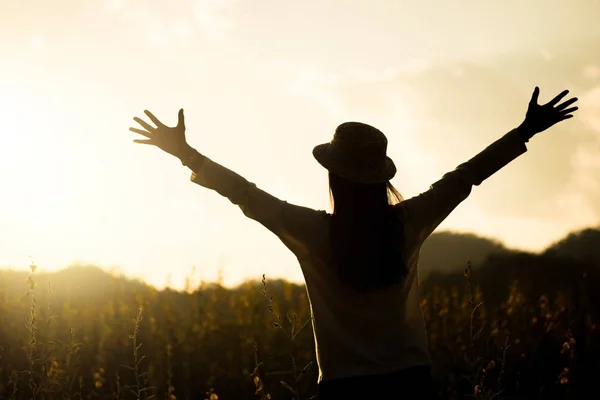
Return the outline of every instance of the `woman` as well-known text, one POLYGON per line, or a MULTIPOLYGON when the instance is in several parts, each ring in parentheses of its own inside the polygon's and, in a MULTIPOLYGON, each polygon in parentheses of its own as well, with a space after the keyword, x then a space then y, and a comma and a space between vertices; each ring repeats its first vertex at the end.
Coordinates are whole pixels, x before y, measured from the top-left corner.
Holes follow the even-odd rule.
POLYGON ((386 154, 387 140, 383 133, 369 125, 353 122, 344 123, 337 128, 332 141, 315 147, 312 155, 328 170, 333 209, 332 214, 290 204, 262 191, 242 177, 214 162, 186 143, 183 109, 179 111, 177 127, 167 127, 149 112, 145 112, 155 127, 138 118, 133 118, 145 129, 129 129, 148 138, 134 142, 154 145, 176 157, 193 171, 191 181, 214 190, 240 207, 246 216, 259 222, 275 234, 297 256, 304 275, 310 303, 319 375, 319 396, 323 399, 358 398, 424 398, 431 396, 428 346, 425 325, 420 306, 417 266, 421 244, 434 230, 469 194, 473 185, 477 185, 526 151, 526 142, 536 134, 573 115, 575 98, 558 104, 567 94, 566 89, 546 105, 538 105, 539 88, 535 87, 523 122, 472 159, 446 174, 426 192, 404 201, 390 182, 396 171, 394 163, 386 154))

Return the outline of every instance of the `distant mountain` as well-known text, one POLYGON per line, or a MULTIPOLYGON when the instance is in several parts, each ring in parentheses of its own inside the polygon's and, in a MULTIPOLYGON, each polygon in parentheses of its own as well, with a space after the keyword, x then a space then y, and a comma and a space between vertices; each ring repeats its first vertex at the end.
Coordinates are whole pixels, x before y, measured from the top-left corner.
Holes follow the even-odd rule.
POLYGON ((439 232, 431 235, 424 243, 421 250, 419 263, 421 276, 424 277, 434 272, 449 273, 464 269, 468 261, 471 262, 473 268, 475 269, 491 255, 498 254, 508 254, 513 252, 499 242, 472 234, 457 233, 449 232, 439 232))
POLYGON ((583 261, 588 261, 599 267, 600 267, 600 227, 596 228, 590 228, 571 233, 563 239, 550 246, 544 253, 547 255, 553 255, 572 258, 583 261))
MULTIPOLYGON (((93 301, 105 299, 109 295, 108 288, 117 288, 122 289, 126 287, 128 292, 147 291, 150 286, 136 279, 120 276, 93 265, 74 265, 56 272, 37 271, 34 275, 35 285, 40 296, 45 297, 52 291, 52 296, 59 296, 67 299, 71 297, 78 298, 83 298, 93 301)), ((0 293, 17 298, 24 296, 28 289, 28 281, 29 271, 0 270, 0 293)))
MULTIPOLYGON (((464 269, 469 260, 474 270, 483 265, 490 256, 512 256, 526 253, 508 248, 498 241, 485 238, 472 234, 467 234, 448 232, 442 232, 431 235, 422 246, 420 257, 420 269, 423 279, 432 273, 452 273, 464 269)), ((600 268, 600 228, 588 228, 580 231, 573 232, 550 246, 541 253, 542 256, 564 258, 580 261, 600 268)))
MULTIPOLYGON (((432 274, 437 276, 461 273, 465 269, 467 262, 471 263, 473 270, 479 270, 489 264, 499 265, 493 260, 522 260, 530 256, 540 256, 547 260, 571 260, 600 268, 600 228, 589 228, 569 234, 537 255, 508 248, 498 241, 471 234, 444 231, 432 234, 422 246, 419 265, 421 278, 426 278, 432 274)), ((106 297, 106 288, 113 286, 126 286, 132 292, 148 290, 150 286, 140 281, 109 273, 98 267, 76 265, 54 273, 36 273, 36 283, 39 288, 47 289, 50 282, 54 293, 59 292, 67 295, 81 293, 90 300, 106 297)), ((0 269, 0 291, 21 297, 27 290, 27 271, 16 271, 0 269)), ((511 263, 501 262, 506 265, 511 263)))

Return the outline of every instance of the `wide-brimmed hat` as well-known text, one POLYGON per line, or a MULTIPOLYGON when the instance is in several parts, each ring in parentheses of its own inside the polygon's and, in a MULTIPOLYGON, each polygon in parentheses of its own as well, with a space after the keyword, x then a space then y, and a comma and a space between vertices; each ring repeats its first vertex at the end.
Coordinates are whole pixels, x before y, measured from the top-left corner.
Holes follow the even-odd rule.
POLYGON ((393 178, 396 172, 395 163, 386 155, 387 147, 387 139, 381 131, 367 124, 356 122, 347 122, 338 126, 331 142, 318 145, 313 149, 313 156, 327 170, 348 180, 360 183, 381 183, 386 182, 393 178))

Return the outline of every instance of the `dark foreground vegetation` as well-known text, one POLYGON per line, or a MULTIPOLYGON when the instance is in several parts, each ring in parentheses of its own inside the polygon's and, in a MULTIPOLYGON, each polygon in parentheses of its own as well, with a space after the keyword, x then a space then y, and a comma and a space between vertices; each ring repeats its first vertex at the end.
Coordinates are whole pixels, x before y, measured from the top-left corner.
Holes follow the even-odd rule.
MULTIPOLYGON (((248 282, 231 290, 216 284, 205 284, 188 292, 160 291, 141 283, 108 274, 94 267, 73 267, 55 274, 0 271, 0 397, 6 399, 240 399, 308 399, 316 393, 316 369, 308 303, 304 287, 282 281, 248 282)), ((598 386, 595 380, 600 374, 600 264, 594 253, 600 246, 597 231, 590 230, 568 238, 539 255, 506 251, 493 252, 481 261, 441 272, 431 272, 422 284, 422 307, 428 328, 436 388, 442 399, 513 399, 567 399, 594 398, 584 393, 598 386)))

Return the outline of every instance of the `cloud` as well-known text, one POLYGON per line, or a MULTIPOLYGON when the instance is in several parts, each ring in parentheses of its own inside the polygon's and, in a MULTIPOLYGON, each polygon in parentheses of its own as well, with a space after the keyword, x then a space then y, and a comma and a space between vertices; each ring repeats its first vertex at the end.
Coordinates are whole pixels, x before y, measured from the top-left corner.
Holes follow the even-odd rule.
POLYGON ((544 61, 551 61, 554 57, 552 53, 546 49, 544 49, 540 51, 540 54, 544 61))
POLYGON ((214 39, 222 39, 225 35, 232 25, 232 19, 229 13, 230 9, 237 3, 237 0, 197 0, 194 10, 194 17, 201 31, 207 36, 214 39))
POLYGON ((115 18, 127 25, 129 31, 136 32, 143 32, 146 38, 152 45, 159 46, 177 43, 199 33, 204 39, 213 40, 220 40, 225 38, 227 33, 233 25, 232 10, 239 0, 182 0, 170 2, 131 0, 105 0, 104 7, 106 11, 110 12, 111 18, 115 18))
POLYGON ((279 60, 270 62, 270 68, 286 71, 291 78, 291 83, 286 84, 289 94, 311 98, 329 111, 333 119, 337 120, 359 114, 372 115, 378 108, 383 107, 388 110, 397 107, 400 94, 396 83, 401 76, 406 78, 420 74, 430 68, 429 61, 422 59, 413 59, 400 66, 387 68, 380 71, 369 71, 355 68, 340 72, 329 72, 314 66, 303 66, 296 64, 287 64, 279 60), (362 95, 369 91, 368 96, 362 95))
POLYGON ((597 80, 600 79, 600 67, 597 65, 590 64, 592 65, 586 65, 582 70, 582 76, 587 79, 597 80))
POLYGON ((389 139, 388 153, 393 157, 398 169, 396 180, 401 183, 403 192, 418 192, 420 178, 423 174, 433 179, 439 169, 437 157, 424 146, 415 133, 427 129, 434 129, 438 128, 434 120, 415 117, 414 113, 419 107, 411 97, 405 81, 417 77, 433 66, 425 59, 413 59, 401 65, 384 69, 380 71, 372 71, 353 69, 337 73, 324 71, 312 66, 286 65, 280 62, 275 63, 279 71, 285 70, 289 74, 291 83, 286 86, 290 95, 309 98, 328 111, 331 120, 337 124, 346 121, 359 121, 371 124, 385 132, 389 139), (419 175, 409 171, 419 170, 419 175))
POLYGON ((117 11, 123 9, 126 5, 126 0, 106 0, 105 2, 105 6, 107 10, 112 11, 117 11))
POLYGON ((586 125, 588 127, 597 133, 600 133, 600 85, 589 90, 581 96, 579 104, 580 110, 579 116, 586 125))
POLYGON ((340 82, 340 77, 334 74, 326 74, 314 68, 305 68, 307 69, 297 71, 295 76, 291 83, 287 85, 287 89, 292 96, 302 96, 311 99, 328 111, 333 119, 340 120, 342 113, 342 108, 341 99, 336 89, 340 82))
POLYGON ((600 142, 594 147, 580 147, 577 151, 573 158, 573 173, 572 177, 561 191, 557 193, 555 200, 555 213, 568 220, 572 226, 579 228, 588 227, 598 221, 600 221, 600 210, 598 206, 600 203, 600 142))
POLYGON ((540 102, 546 102, 563 88, 571 88, 574 95, 580 96, 580 111, 576 117, 536 136, 528 145, 529 152, 493 178, 493 183, 478 191, 470 201, 483 213, 501 218, 526 218, 531 221, 542 221, 562 227, 592 225, 600 220, 600 195, 597 183, 600 177, 600 131, 600 86, 594 88, 595 68, 600 62, 592 50, 585 48, 563 51, 559 48, 550 48, 541 52, 547 57, 539 57, 540 52, 516 56, 508 55, 480 63, 459 62, 434 65, 422 59, 404 65, 379 71, 355 71, 328 72, 317 67, 288 69, 292 75, 291 93, 309 98, 328 110, 332 119, 339 121, 353 119, 371 123, 380 128, 390 137, 390 154, 398 158, 399 180, 408 184, 409 192, 417 189, 419 183, 422 190, 446 172, 471 157, 522 121, 533 87, 538 84, 541 88, 540 102))

